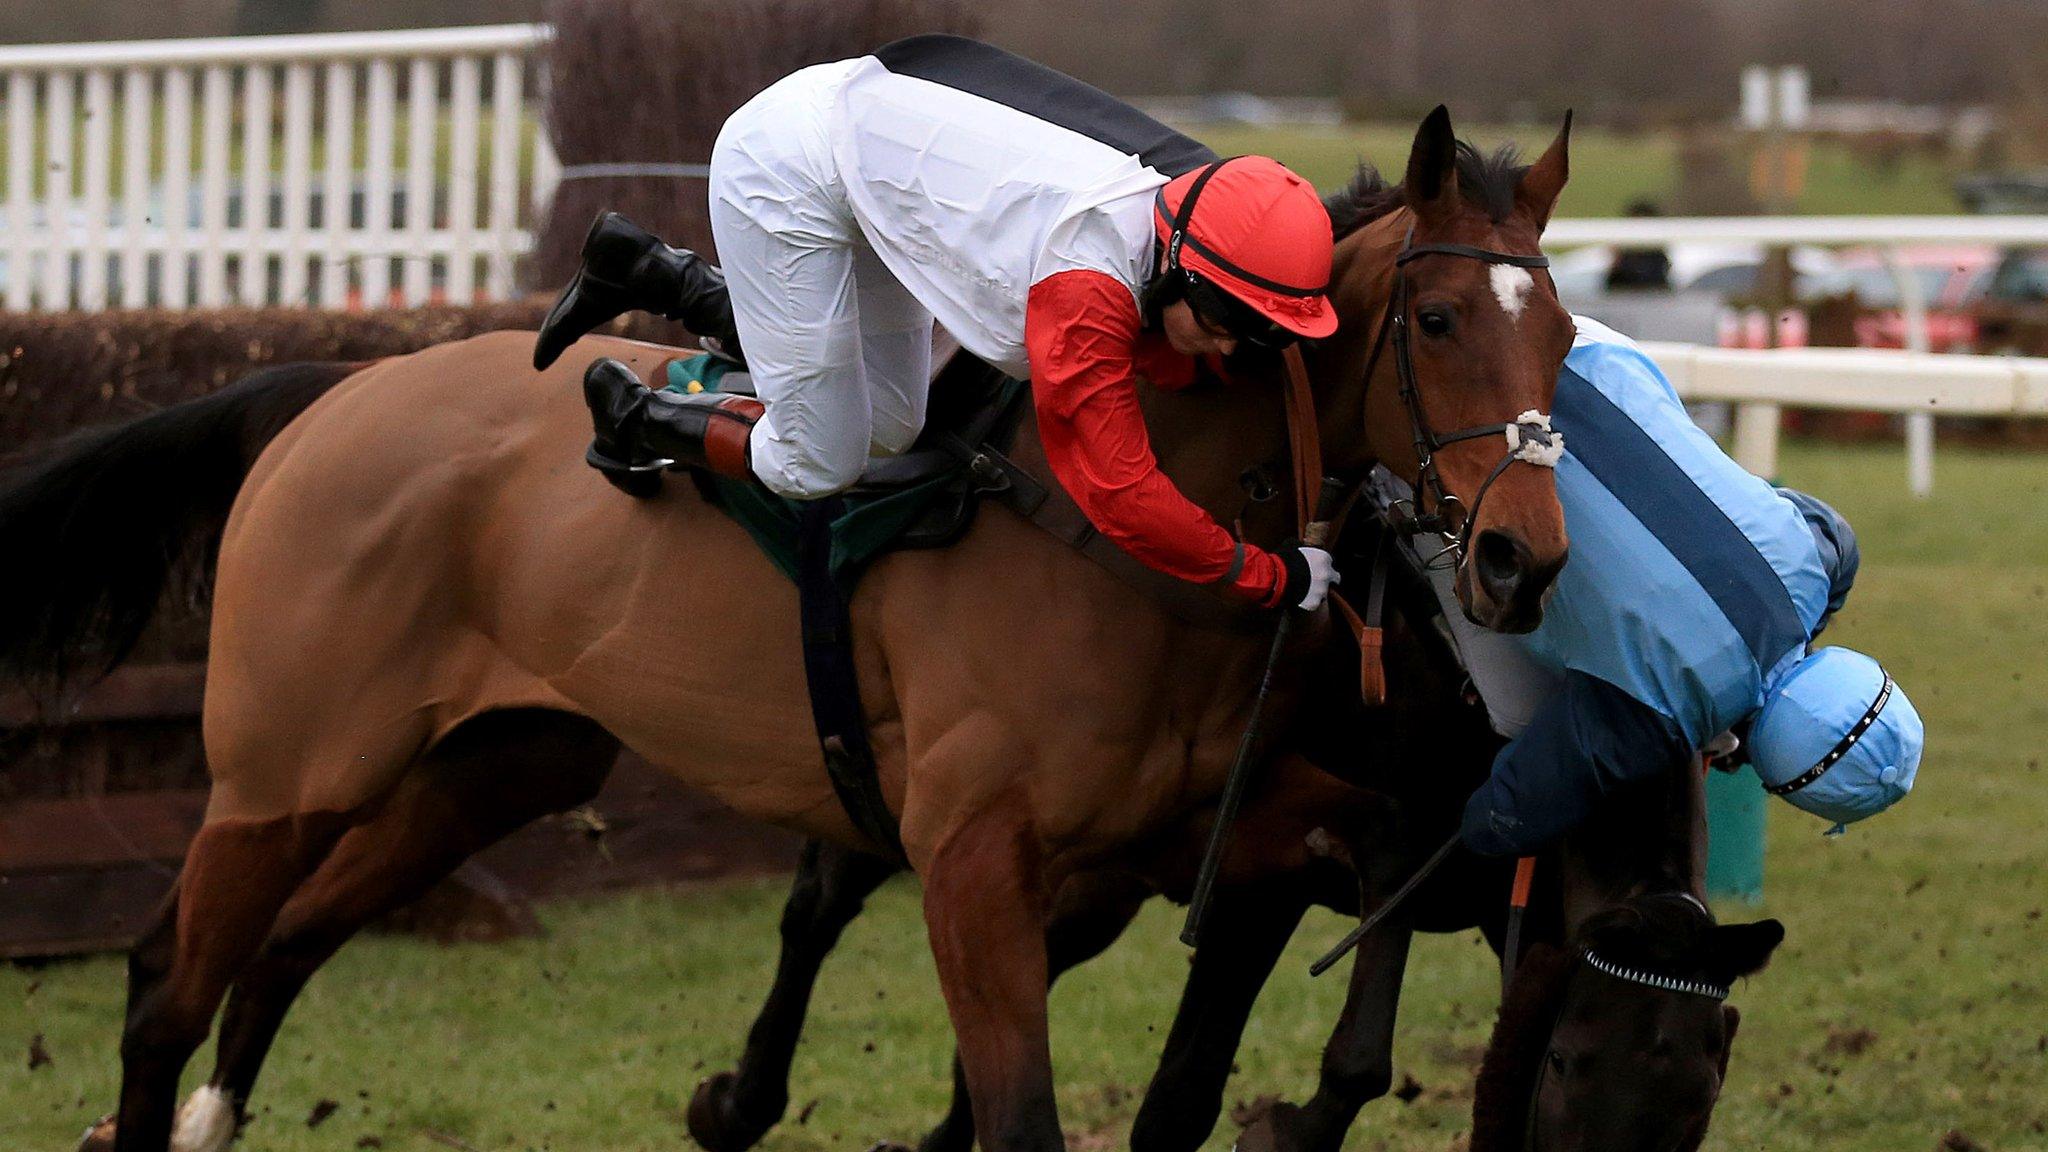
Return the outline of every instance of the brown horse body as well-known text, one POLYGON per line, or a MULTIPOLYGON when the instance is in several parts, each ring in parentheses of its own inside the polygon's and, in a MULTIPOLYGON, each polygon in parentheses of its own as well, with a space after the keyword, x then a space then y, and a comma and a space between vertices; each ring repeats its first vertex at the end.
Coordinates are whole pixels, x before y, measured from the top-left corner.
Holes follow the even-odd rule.
MULTIPOLYGON (((679 483, 656 501, 625 500, 580 463, 588 432, 569 367, 537 376, 525 367, 527 336, 485 336, 363 368, 316 401, 262 452, 236 498, 219 554, 204 731, 215 791, 171 906, 134 958, 117 1149, 162 1152, 177 1077, 227 988, 257 959, 284 950, 322 958, 370 912, 475 848, 461 837, 434 844, 436 817, 459 827, 466 808, 491 805, 487 764, 549 745, 510 719, 555 716, 548 738, 578 748, 607 733, 744 812, 823 838, 861 846, 820 766, 806 708, 793 593, 741 530, 679 483)), ((893 555, 874 567, 854 601, 855 650, 882 783, 924 887, 930 937, 984 1143, 993 1149, 1058 1147, 1045 1012, 1049 897, 1067 877, 1144 843, 1216 793, 1250 706, 1263 640, 1190 628, 1065 546, 1012 517, 989 513, 951 550, 893 555)), ((1340 242, 1333 293, 1346 327, 1313 355, 1321 434, 1330 470, 1413 462, 1413 431, 1388 360, 1367 378, 1371 339, 1407 238, 1531 254, 1566 174, 1563 137, 1527 174, 1460 161, 1441 109, 1419 133, 1403 194, 1340 242)), ((1455 312, 1461 326, 1416 348, 1422 405, 1442 429, 1546 410, 1571 327, 1547 286, 1514 313, 1502 310, 1479 261, 1435 257, 1408 271, 1414 305, 1455 312)), ((1238 510, 1242 469, 1282 458, 1286 434, 1271 380, 1248 379, 1184 394, 1148 393, 1145 414, 1161 464, 1191 498, 1228 522, 1238 510)), ((1532 623, 1542 590, 1565 556, 1562 514, 1547 470, 1510 467, 1476 516, 1475 539, 1494 535, 1518 567, 1460 579, 1474 618, 1532 623)), ((1501 456, 1494 442, 1468 441, 1437 458, 1447 489, 1469 498, 1501 456)), ((1248 510, 1246 536, 1272 542, 1287 531, 1280 503, 1248 510)), ((663 350, 608 340, 587 348, 650 372, 663 350)), ((1016 455, 1043 471, 1028 428, 1016 455)))
MULTIPOLYGON (((592 718, 636 751, 745 812, 821 837, 860 844, 821 770, 809 724, 792 589, 736 524, 678 483, 655 501, 623 500, 578 460, 588 430, 570 369, 521 373, 528 336, 505 332, 368 367, 314 405, 260 460, 229 523, 220 558, 205 729, 215 780, 209 821, 261 822, 309 812, 354 813, 386 793, 418 755, 464 722, 491 711, 542 707, 592 718)), ((1218 787, 1255 685, 1259 638, 1186 628, 1096 565, 1014 518, 990 514, 953 549, 888 557, 864 582, 853 609, 862 679, 883 781, 913 863, 922 868, 950 832, 976 812, 1018 801, 1054 872, 1133 840, 1218 787)), ((1279 437, 1267 399, 1245 384, 1200 406, 1227 423, 1260 419, 1279 437)), ((589 349, 649 371, 673 350, 604 339, 589 349)), ((1185 483, 1220 512, 1237 485, 1233 467, 1225 485, 1185 483)), ((1237 467, 1272 454, 1237 440, 1237 467)))

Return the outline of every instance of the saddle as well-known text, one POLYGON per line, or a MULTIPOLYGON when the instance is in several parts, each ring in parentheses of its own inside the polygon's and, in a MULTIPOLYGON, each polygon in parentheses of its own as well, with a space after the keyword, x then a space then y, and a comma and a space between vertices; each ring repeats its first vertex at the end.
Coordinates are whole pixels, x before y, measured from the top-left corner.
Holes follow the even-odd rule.
MULTIPOLYGON (((980 499, 1000 487, 1000 476, 977 462, 1008 447, 1025 406, 1029 387, 971 357, 957 354, 940 369, 931 386, 932 409, 917 444, 900 456, 873 459, 855 486, 825 501, 795 501, 778 496, 758 484, 695 470, 689 473, 703 496, 742 526, 786 577, 801 584, 800 540, 807 519, 823 517, 830 550, 828 563, 832 575, 850 589, 870 562, 889 551, 945 547, 957 541, 971 524, 980 499)), ((702 353, 667 362, 663 370, 668 391, 751 393, 751 380, 730 361, 702 353)))

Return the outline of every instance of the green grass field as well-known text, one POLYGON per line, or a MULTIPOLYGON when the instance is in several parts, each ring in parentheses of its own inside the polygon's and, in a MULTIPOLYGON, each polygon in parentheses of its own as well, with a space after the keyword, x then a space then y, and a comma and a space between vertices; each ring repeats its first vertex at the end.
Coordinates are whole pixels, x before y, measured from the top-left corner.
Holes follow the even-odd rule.
MULTIPOLYGON (((1838 143, 1823 142, 1812 149, 1805 191, 1792 208, 1802 214, 1908 214, 1961 212, 1951 184, 1959 172, 1943 162, 1917 155, 1902 160, 1895 170, 1879 170, 1838 143)), ((1361 157, 1380 166, 1391 180, 1401 178, 1416 126, 1389 123, 1312 127, 1187 126, 1189 132, 1224 155, 1251 152, 1273 155, 1325 190, 1347 180, 1361 157)), ((1629 133, 1582 126, 1574 129, 1571 148, 1572 176, 1557 212, 1564 216, 1594 217, 1619 215, 1629 202, 1643 196, 1668 205, 1679 181, 1675 138, 1663 132, 1629 133)), ((1559 128, 1555 123, 1510 126, 1460 125, 1458 130, 1483 149, 1513 141, 1530 160, 1548 146, 1559 128)))
MULTIPOLYGON (((1935 499, 1910 499, 1898 449, 1791 448, 1784 478, 1834 502, 1860 526, 1865 563, 1856 593, 1831 636, 1882 656, 1920 706, 1931 734, 1918 792, 1899 809, 1839 839, 1823 840, 1818 821, 1773 804, 1767 906, 1720 909, 1725 918, 1778 915, 1791 932, 1773 967, 1735 992, 1745 1019, 1710 1149, 1932 1149, 1954 1127, 1994 1152, 2048 1149, 2048 882, 2040 865, 2048 791, 2041 737, 2048 733, 2048 456, 1943 450, 1935 499)), ((245 1147, 283 1152, 348 1149, 615 1152, 689 1147, 680 1114, 697 1079, 732 1062, 772 966, 781 882, 744 881, 547 908, 545 940, 449 949, 388 937, 353 944, 315 980, 279 1041, 245 1147), (323 1099, 340 1108, 317 1128, 305 1121, 323 1099)), ((944 1105, 950 1043, 911 886, 897 881, 880 894, 826 972, 796 1074, 791 1119, 768 1140, 770 1150, 863 1148, 878 1137, 914 1138, 944 1105)), ((112 1103, 123 965, 106 958, 0 972, 0 1150, 56 1152, 112 1103), (38 1033, 54 1062, 29 1072, 26 1049, 38 1033)), ((1061 984, 1054 997, 1054 1039, 1064 1122, 1076 1149, 1120 1146, 1154 1062, 1186 967, 1175 910, 1153 906, 1118 948, 1061 984)), ((1467 1123, 1473 1065, 1495 1009, 1495 972, 1475 935, 1425 939, 1412 959, 1397 1060, 1425 1089, 1411 1105, 1385 1099, 1366 1111, 1349 1147, 1444 1152, 1467 1123)), ((1306 1093, 1342 991, 1335 977, 1309 981, 1305 965, 1345 924, 1314 915, 1261 1001, 1230 1097, 1306 1093)))

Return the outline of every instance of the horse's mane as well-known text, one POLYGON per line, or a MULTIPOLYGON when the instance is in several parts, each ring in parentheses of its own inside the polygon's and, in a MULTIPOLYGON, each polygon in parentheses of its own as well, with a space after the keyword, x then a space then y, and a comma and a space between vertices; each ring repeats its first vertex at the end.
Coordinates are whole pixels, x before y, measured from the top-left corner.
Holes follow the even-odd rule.
MULTIPOLYGON (((1456 168, 1460 192, 1466 200, 1484 209, 1495 223, 1505 220, 1513 208, 1516 187, 1529 166, 1521 163, 1518 149, 1510 143, 1487 155, 1465 140, 1456 143, 1456 168)), ((1339 240, 1404 205, 1403 185, 1389 183, 1372 163, 1361 161, 1349 184, 1324 198, 1324 204, 1331 217, 1335 238, 1339 240)))

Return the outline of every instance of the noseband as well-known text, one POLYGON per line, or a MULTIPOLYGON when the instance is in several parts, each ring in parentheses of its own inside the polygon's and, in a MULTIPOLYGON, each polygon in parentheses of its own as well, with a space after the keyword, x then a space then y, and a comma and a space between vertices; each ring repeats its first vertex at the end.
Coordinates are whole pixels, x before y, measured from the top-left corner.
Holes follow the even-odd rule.
POLYGON ((1549 414, 1531 409, 1506 422, 1475 426, 1440 434, 1433 430, 1425 414, 1412 360, 1408 329, 1409 293, 1406 264, 1431 255, 1474 259, 1487 264, 1527 268, 1548 268, 1547 256, 1515 254, 1458 244, 1414 245, 1412 223, 1396 260, 1395 281, 1365 371, 1368 386, 1384 349, 1391 341, 1402 400, 1410 418, 1417 465, 1412 498, 1393 508, 1395 529, 1408 536, 1435 535, 1443 546, 1423 559, 1426 566, 1458 568, 1463 565, 1481 504, 1494 482, 1516 461, 1553 469, 1563 453, 1563 434, 1552 429, 1549 414), (1469 507, 1445 487, 1437 468, 1434 454, 1451 443, 1502 435, 1508 444, 1506 452, 1479 487, 1469 507))

